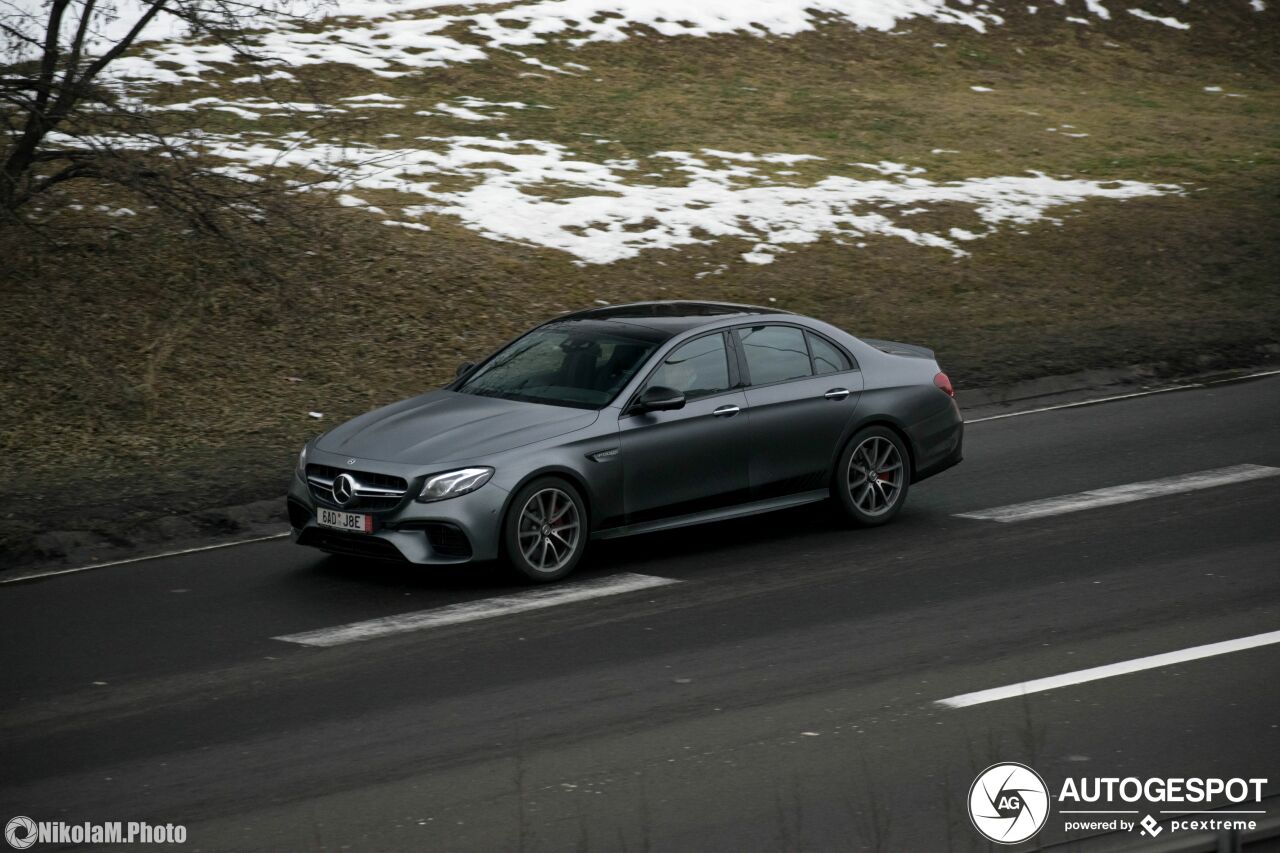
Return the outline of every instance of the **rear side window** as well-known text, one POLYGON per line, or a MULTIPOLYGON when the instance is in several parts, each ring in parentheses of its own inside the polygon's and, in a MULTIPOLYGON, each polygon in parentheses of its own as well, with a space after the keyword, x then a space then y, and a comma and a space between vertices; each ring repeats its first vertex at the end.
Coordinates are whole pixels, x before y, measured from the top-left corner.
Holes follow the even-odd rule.
POLYGON ((804 334, 800 329, 789 326, 756 326, 739 332, 745 355, 752 385, 763 385, 812 375, 809 353, 804 334))
POLYGON ((647 383, 646 387, 662 386, 681 391, 687 399, 694 399, 729 390, 729 378, 727 354, 723 334, 716 333, 703 336, 678 347, 662 364, 647 383))
POLYGON ((848 356, 834 345, 822 337, 810 333, 806 333, 813 361, 815 375, 822 375, 847 371, 852 369, 852 365, 848 356))

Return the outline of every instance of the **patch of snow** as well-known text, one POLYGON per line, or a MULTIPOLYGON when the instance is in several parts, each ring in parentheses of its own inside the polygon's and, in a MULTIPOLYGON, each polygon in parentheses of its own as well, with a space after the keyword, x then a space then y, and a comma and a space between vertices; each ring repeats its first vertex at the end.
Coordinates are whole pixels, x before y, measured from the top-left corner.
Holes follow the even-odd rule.
POLYGON ((1086 9, 1089 13, 1097 16, 1102 20, 1110 20, 1111 16, 1109 10, 1098 0, 1085 0, 1086 9))
POLYGON ((761 247, 757 247, 754 251, 741 254, 741 258, 748 263, 759 265, 765 265, 772 264, 775 259, 772 253, 761 250, 761 247))
POLYGON ((257 120, 263 113, 274 116, 295 113, 346 113, 343 109, 327 105, 304 102, 287 102, 261 98, 230 101, 210 96, 193 100, 188 102, 156 105, 148 108, 163 111, 196 112, 203 110, 212 110, 228 112, 249 120, 257 120))
POLYGON ((538 68, 544 70, 563 75, 570 76, 578 76, 571 72, 544 62, 536 57, 523 57, 521 62, 538 68))
POLYGON ((1132 15, 1146 21, 1159 23, 1169 27, 1181 30, 1186 30, 1190 29, 1190 25, 1182 22, 1172 17, 1164 17, 1158 16, 1139 8, 1131 8, 1127 11, 1132 15))
POLYGON ((865 163, 855 163, 849 164, 887 175, 901 174, 908 175, 924 173, 926 170, 921 167, 911 167, 904 164, 887 161, 881 161, 877 164, 865 163))
POLYGON ((983 86, 976 85, 972 85, 969 87, 972 91, 982 93, 995 91, 992 88, 983 86))
POLYGON ((257 74, 231 79, 231 84, 247 84, 260 83, 271 80, 295 80, 296 77, 283 69, 280 69, 264 74, 257 74))
MULTIPOLYGON (((433 108, 437 114, 443 114, 469 121, 489 121, 493 118, 466 107, 453 105, 443 102, 438 102, 433 108)), ((417 115, 432 115, 430 111, 417 111, 417 115)), ((502 112, 497 115, 504 115, 502 112)))
POLYGON ((771 153, 759 155, 748 152, 732 152, 715 149, 702 148, 701 153, 715 158, 745 162, 760 162, 776 164, 791 165, 806 161, 820 161, 825 158, 813 155, 778 153, 771 153))
POLYGON ((912 230, 894 219, 893 208, 928 209, 939 204, 968 206, 988 231, 965 231, 984 238, 1007 225, 1016 227, 1047 218, 1047 210, 1093 198, 1118 200, 1180 192, 1179 187, 1128 181, 1063 180, 1038 173, 937 182, 919 177, 921 168, 887 162, 863 165, 882 174, 866 181, 834 174, 805 186, 778 183, 749 161, 723 161, 718 169, 690 152, 669 151, 650 159, 645 167, 633 160, 589 160, 560 144, 530 139, 495 139, 465 136, 420 138, 416 147, 398 149, 301 143, 283 151, 246 138, 218 138, 206 133, 198 143, 211 154, 249 166, 302 167, 326 173, 339 168, 341 179, 316 184, 318 190, 396 192, 409 197, 396 221, 414 220, 426 215, 450 216, 488 238, 560 250, 585 263, 601 264, 631 258, 648 249, 669 249, 733 238, 752 241, 751 263, 768 263, 764 258, 784 246, 812 242, 826 235, 853 237, 886 236, 964 256, 955 234, 912 230), (684 183, 659 185, 643 180, 660 158, 685 175, 684 183), (438 187, 441 175, 450 176, 449 191, 438 187))

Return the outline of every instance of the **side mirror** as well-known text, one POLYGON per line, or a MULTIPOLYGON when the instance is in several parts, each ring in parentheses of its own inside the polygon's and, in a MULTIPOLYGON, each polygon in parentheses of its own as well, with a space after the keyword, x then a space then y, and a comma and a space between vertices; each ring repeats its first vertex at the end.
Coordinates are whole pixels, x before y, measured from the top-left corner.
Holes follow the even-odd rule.
POLYGON ((455 371, 455 378, 461 378, 475 368, 476 364, 470 361, 467 361, 460 364, 455 371))
POLYGON ((652 386, 644 390, 633 405, 631 411, 635 413, 643 413, 657 411, 666 411, 682 409, 686 402, 684 394, 677 390, 663 386, 652 386))

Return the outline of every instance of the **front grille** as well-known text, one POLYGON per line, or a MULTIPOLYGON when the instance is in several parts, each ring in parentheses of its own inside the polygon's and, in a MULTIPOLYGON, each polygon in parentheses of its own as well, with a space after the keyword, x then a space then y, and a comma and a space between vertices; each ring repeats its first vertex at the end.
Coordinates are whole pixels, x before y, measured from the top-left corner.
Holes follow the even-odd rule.
POLYGON ((389 541, 364 534, 325 530, 320 528, 309 528, 303 532, 299 538, 299 544, 317 547, 329 552, 345 555, 387 560, 403 561, 407 558, 389 541))
POLYGON ((346 470, 324 465, 309 464, 306 469, 309 489, 314 499, 327 505, 345 510, 383 511, 392 509, 400 504, 408 490, 408 482, 400 477, 372 472, 346 470), (354 482, 351 499, 345 505, 336 500, 333 492, 334 482, 340 474, 347 474, 354 482))

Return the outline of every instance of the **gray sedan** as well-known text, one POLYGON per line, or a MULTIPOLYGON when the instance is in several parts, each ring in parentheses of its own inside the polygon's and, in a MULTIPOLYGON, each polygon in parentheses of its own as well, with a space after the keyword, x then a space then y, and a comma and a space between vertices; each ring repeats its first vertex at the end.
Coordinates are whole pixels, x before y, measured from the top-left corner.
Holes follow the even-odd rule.
POLYGON ((362 415, 314 439, 302 449, 287 503, 296 542, 339 554, 440 565, 503 558, 529 580, 559 580, 579 564, 588 541, 732 518, 833 499, 855 525, 882 525, 900 512, 910 486, 961 461, 963 422, 949 381, 927 348, 855 337, 822 321, 766 308, 704 302, 651 302, 588 310, 553 319, 527 332, 478 364, 463 364, 451 385, 362 415))

